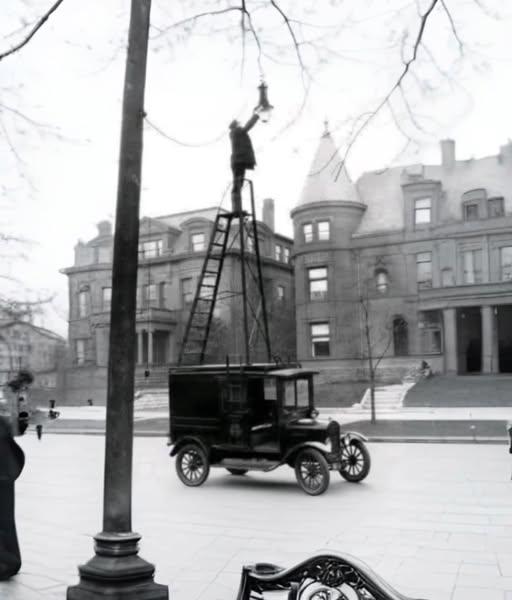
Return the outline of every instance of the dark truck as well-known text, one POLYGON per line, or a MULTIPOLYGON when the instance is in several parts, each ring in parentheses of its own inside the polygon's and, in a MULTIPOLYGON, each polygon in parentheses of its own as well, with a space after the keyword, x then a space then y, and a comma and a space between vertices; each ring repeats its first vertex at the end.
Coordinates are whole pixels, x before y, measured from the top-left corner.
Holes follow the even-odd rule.
POLYGON ((169 376, 170 402, 170 455, 176 457, 175 465, 178 476, 186 486, 199 486, 206 481, 211 467, 222 467, 234 475, 244 475, 248 470, 270 471, 284 464, 294 468, 297 480, 301 488, 310 495, 319 495, 328 489, 331 470, 337 470, 343 478, 351 482, 359 482, 367 476, 370 469, 370 456, 365 444, 366 438, 355 432, 341 432, 338 421, 319 421, 314 402, 313 377, 317 372, 292 365, 284 367, 276 364, 253 364, 230 367, 226 365, 209 365, 171 368, 169 376))

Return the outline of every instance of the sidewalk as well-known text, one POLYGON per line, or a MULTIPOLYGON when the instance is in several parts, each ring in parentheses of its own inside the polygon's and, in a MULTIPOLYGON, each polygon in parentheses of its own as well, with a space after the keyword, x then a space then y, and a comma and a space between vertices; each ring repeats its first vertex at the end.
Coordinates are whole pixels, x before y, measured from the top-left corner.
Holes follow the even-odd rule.
MULTIPOLYGON (((371 424, 370 410, 357 408, 347 408, 335 410, 331 408, 319 409, 321 419, 336 419, 342 426, 342 430, 355 430, 369 437, 370 441, 387 441, 391 442, 410 441, 485 443, 507 443, 509 439, 506 429, 507 421, 512 419, 512 407, 440 408, 411 408, 405 407, 389 410, 377 410, 377 423, 371 424)), ((63 407, 59 409, 61 414, 57 420, 47 422, 44 427, 44 433, 103 435, 105 430, 105 407, 63 407)), ((169 418, 167 410, 157 409, 136 409, 134 415, 134 430, 136 436, 167 436, 169 429, 169 418)))
MULTIPOLYGON (((155 581, 169 585, 171 600, 235 600, 243 565, 269 561, 289 568, 323 550, 346 552, 361 559, 404 595, 431 600, 512 600, 512 553, 511 456, 497 445, 377 444, 370 446, 372 469, 366 481, 352 485, 333 472, 328 492, 318 497, 309 497, 298 489, 293 470, 285 466, 271 473, 250 473, 243 477, 230 476, 224 469, 212 469, 208 481, 199 488, 188 488, 179 482, 164 439, 137 437, 134 445, 133 494, 133 528, 142 535, 140 555, 156 565, 155 581)), ((77 583, 77 566, 93 557, 93 535, 101 528, 104 451, 104 441, 97 436, 75 436, 49 435, 40 441, 33 435, 18 438, 26 454, 26 466, 16 484, 16 515, 23 565, 20 574, 8 582, 0 582, 0 600, 64 600, 67 586, 77 583)))

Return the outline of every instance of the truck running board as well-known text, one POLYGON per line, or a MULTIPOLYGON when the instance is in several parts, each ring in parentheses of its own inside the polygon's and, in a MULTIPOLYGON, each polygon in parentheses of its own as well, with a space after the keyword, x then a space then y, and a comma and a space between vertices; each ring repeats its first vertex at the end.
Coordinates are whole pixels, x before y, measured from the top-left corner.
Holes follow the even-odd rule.
POLYGON ((219 462, 211 465, 212 468, 217 467, 229 469, 252 470, 262 471, 266 472, 271 471, 282 465, 282 463, 278 461, 265 459, 230 459, 226 458, 219 462))

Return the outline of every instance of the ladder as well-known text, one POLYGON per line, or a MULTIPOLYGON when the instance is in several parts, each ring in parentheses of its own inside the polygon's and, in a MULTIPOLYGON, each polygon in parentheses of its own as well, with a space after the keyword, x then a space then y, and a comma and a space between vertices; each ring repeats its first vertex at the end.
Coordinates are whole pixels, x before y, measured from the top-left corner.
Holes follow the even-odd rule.
POLYGON ((205 357, 206 347, 212 322, 217 295, 232 221, 232 213, 223 213, 219 212, 216 216, 205 259, 199 276, 196 290, 185 331, 178 361, 178 365, 202 364, 205 357))
POLYGON ((257 314, 253 314, 257 320, 262 316, 263 330, 268 360, 271 359, 270 343, 259 248, 255 215, 253 186, 251 181, 247 180, 249 184, 252 212, 249 214, 241 209, 241 202, 234 204, 238 210, 231 212, 219 212, 216 216, 202 268, 199 276, 178 359, 178 365, 195 365, 204 363, 209 335, 211 329, 218 292, 233 219, 239 221, 241 278, 242 282, 242 297, 246 362, 250 362, 250 343, 255 335, 255 329, 249 334, 247 309, 248 305, 246 275, 249 257, 246 252, 245 235, 252 240, 254 254, 249 258, 256 261, 257 273, 253 277, 257 283, 260 298, 257 314), (246 220, 248 216, 252 222, 246 230, 246 220))

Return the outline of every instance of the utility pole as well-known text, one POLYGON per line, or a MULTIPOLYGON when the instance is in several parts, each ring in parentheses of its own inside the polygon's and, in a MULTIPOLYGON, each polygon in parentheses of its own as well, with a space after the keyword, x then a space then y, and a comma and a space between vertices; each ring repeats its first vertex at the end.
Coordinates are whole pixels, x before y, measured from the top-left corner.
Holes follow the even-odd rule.
POLYGON ((138 258, 139 213, 140 199, 145 85, 151 0, 132 0, 124 88, 116 216, 112 276, 112 293, 108 376, 104 484, 103 530, 95 536, 95 556, 79 567, 80 583, 67 589, 67 600, 92 600, 103 598, 114 600, 168 600, 168 587, 153 582, 154 566, 138 556, 138 543, 141 536, 132 531, 131 515, 132 479, 134 378, 136 335, 136 293, 138 258))

